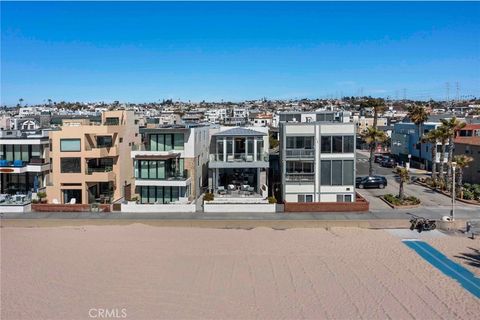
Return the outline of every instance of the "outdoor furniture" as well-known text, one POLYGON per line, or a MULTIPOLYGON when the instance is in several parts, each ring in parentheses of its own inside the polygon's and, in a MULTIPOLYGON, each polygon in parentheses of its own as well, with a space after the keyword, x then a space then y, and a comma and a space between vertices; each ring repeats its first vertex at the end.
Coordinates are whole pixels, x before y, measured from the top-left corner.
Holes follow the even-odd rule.
POLYGON ((234 156, 232 155, 227 155, 227 161, 229 162, 233 162, 234 160, 234 156))
POLYGON ((228 186, 228 190, 231 191, 232 191, 236 190, 236 186, 233 184, 229 184, 228 186))
POLYGON ((16 167, 22 167, 23 165, 23 161, 21 160, 14 160, 13 162, 13 166, 16 167))
POLYGON ((0 167, 3 167, 8 166, 8 160, 0 160, 0 167))
POLYGON ((227 194, 226 193, 226 191, 224 187, 224 186, 220 186, 217 188, 218 194, 223 195, 227 194))
POLYGON ((52 202, 54 204, 59 204, 59 200, 57 199, 53 199, 52 202))
POLYGON ((68 203, 71 204, 76 204, 76 198, 71 198, 70 202, 68 203))

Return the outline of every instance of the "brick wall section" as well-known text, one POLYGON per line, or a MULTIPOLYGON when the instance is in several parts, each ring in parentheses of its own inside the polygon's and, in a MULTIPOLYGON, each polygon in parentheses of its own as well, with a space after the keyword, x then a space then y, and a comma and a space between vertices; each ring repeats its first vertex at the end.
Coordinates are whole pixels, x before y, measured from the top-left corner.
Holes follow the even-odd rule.
MULTIPOLYGON (((90 205, 86 204, 32 204, 32 211, 37 212, 90 212, 90 205)), ((110 205, 106 204, 100 204, 99 207, 102 212, 110 212, 110 205)))
POLYGON ((346 202, 324 202, 302 203, 284 202, 284 212, 344 212, 365 212, 369 211, 369 202, 364 198, 357 193, 356 202, 344 203, 346 202))

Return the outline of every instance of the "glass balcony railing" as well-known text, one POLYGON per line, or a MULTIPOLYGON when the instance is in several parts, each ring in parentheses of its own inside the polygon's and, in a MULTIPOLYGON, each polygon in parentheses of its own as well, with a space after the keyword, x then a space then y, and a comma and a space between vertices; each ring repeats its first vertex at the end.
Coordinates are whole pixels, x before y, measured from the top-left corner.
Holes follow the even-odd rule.
POLYGON ((87 174, 90 175, 97 172, 109 172, 113 171, 113 166, 106 166, 102 167, 87 167, 87 174))
POLYGON ((310 181, 314 181, 315 179, 315 174, 313 173, 287 173, 285 177, 287 182, 289 181, 291 182, 310 181))
POLYGON ((315 150, 313 149, 286 149, 286 157, 289 158, 314 158, 315 156, 315 150))
POLYGON ((0 160, 0 167, 23 167, 27 165, 41 165, 46 164, 46 163, 45 159, 39 158, 31 158, 30 161, 18 160, 0 160))
POLYGON ((255 158, 255 154, 237 153, 229 153, 225 155, 223 154, 210 154, 210 161, 215 161, 236 162, 245 162, 264 161, 268 161, 268 153, 262 153, 258 154, 255 158))
POLYGON ((150 175, 148 171, 143 172, 139 172, 138 176, 137 174, 137 179, 146 180, 185 180, 189 178, 189 174, 188 170, 183 170, 183 172, 177 171, 168 171, 163 175, 150 175))

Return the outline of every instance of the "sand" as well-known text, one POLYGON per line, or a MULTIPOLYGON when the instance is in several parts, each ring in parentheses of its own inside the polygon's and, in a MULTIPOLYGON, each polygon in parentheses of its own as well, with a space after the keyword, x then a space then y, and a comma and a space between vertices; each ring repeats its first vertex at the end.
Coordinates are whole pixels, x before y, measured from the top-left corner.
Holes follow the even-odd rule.
MULTIPOLYGON (((424 261, 414 252, 402 243, 400 238, 381 230, 343 228, 325 229, 295 229, 280 231, 263 228, 251 230, 233 230, 154 227, 137 224, 126 226, 103 226, 36 228, 1 228, 1 319, 88 319, 92 309, 117 309, 117 317, 125 309, 127 319, 409 319, 476 319, 480 313, 480 300, 424 261)), ((451 241, 452 236, 428 240, 437 248, 448 251, 447 255, 454 256, 472 247, 480 248, 479 240, 451 241)))

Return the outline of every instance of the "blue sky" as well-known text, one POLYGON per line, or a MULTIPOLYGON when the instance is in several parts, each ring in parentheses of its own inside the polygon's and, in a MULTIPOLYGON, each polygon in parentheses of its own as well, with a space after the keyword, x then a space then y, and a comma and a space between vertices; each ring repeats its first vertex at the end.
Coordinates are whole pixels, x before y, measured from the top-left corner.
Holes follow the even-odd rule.
POLYGON ((175 100, 209 101, 255 99, 264 97, 281 99, 322 97, 360 94, 403 98, 405 88, 407 97, 421 99, 446 97, 446 83, 450 82, 450 97, 455 97, 457 81, 461 95, 480 95, 480 3, 377 3, 286 3, 258 2, 230 3, 87 2, 51 3, 1 2, 1 104, 16 104, 21 97, 30 105, 47 99, 73 101, 109 101, 140 102, 171 98, 175 100))

